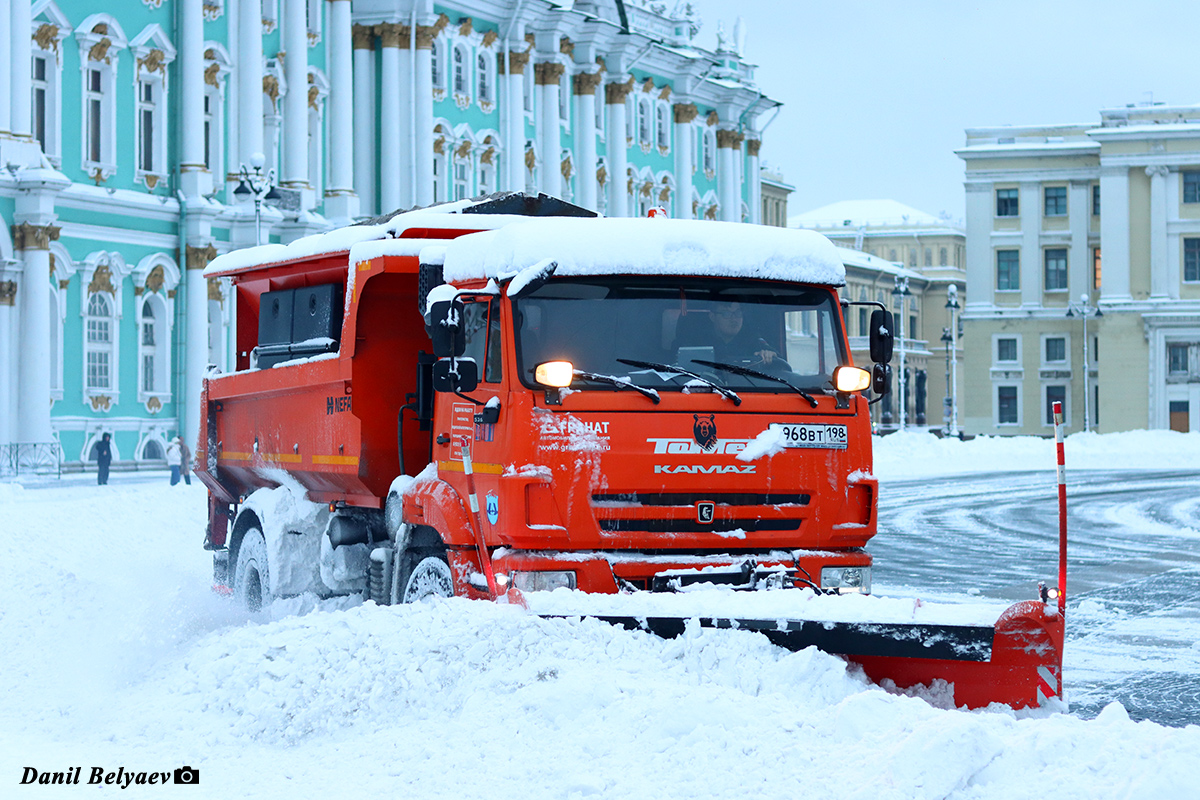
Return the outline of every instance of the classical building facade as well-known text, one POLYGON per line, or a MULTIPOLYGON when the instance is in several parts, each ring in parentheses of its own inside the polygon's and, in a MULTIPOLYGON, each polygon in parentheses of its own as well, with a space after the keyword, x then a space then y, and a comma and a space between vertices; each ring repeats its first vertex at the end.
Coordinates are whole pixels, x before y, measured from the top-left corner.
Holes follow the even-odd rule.
POLYGON ((0 260, 0 448, 51 446, 67 464, 88 462, 102 433, 111 433, 117 462, 160 463, 170 437, 193 439, 198 428, 198 388, 206 369, 230 362, 228 287, 202 278, 202 267, 217 254, 262 241, 284 242, 373 214, 508 189, 546 192, 610 215, 640 215, 662 206, 674 217, 760 221, 759 118, 778 104, 758 92, 735 36, 719 34, 716 52, 696 47, 697 19, 636 0, 578 0, 568 7, 550 0, 475 0, 436 4, 428 0, 117 0, 101 6, 87 0, 0 0, 8 48, 0 58, 0 260), (259 205, 242 191, 240 169, 259 163, 281 198, 259 205))
POLYGON ((967 273, 970 296, 964 315, 967 373, 967 425, 969 432, 1043 434, 1052 433, 1051 403, 1062 400, 1070 430, 1116 431, 1138 429, 1200 430, 1200 107, 1153 104, 1101 110, 1099 123, 968 129, 965 147, 956 151, 966 165, 967 273))
MULTIPOLYGON (((842 296, 846 300, 881 303, 900 316, 895 334, 903 336, 904 380, 900 382, 900 341, 891 364, 896 375, 894 395, 899 398, 903 384, 906 425, 961 429, 963 393, 962 368, 964 353, 958 322, 966 290, 966 277, 963 265, 965 236, 961 226, 945 218, 936 217, 891 200, 840 201, 790 218, 790 226, 821 232, 845 250, 843 259, 847 272, 847 284, 842 296)), ((870 364, 867 335, 870 307, 849 307, 846 320, 855 364, 870 364)), ((885 429, 899 424, 899 410, 892 397, 884 397, 873 411, 874 420, 885 429)))
POLYGON ((763 165, 760 176, 762 203, 760 219, 761 224, 782 227, 788 227, 788 196, 795 191, 795 187, 787 183, 779 171, 768 165, 763 165))

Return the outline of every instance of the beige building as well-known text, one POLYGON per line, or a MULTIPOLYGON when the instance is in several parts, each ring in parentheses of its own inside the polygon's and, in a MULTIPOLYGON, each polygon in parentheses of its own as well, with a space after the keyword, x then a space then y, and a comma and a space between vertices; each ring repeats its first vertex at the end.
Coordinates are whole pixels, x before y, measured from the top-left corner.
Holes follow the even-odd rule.
MULTIPOLYGON (((848 282, 842 294, 844 300, 881 303, 898 315, 895 334, 903 336, 905 378, 901 387, 900 342, 898 338, 893 361, 893 394, 873 406, 873 418, 884 430, 899 425, 898 396, 905 394, 905 426, 951 427, 954 423, 953 408, 958 407, 958 424, 961 428, 962 340, 954 335, 967 286, 963 267, 965 236, 961 227, 946 219, 933 216, 891 200, 841 201, 790 218, 790 226, 818 231, 842 247, 848 282), (948 306, 949 286, 954 285, 959 309, 948 306), (906 283, 908 295, 897 294, 906 283)), ((869 365, 867 326, 872 308, 852 305, 846 309, 846 322, 855 364, 869 365)))
POLYGON ((1200 430, 1200 106, 1175 107, 1151 103, 1101 111, 1099 125, 1082 124, 968 129, 965 147, 956 152, 966 163, 967 275, 970 298, 963 313, 966 374, 965 427, 969 433, 1048 434, 1053 431, 1052 402, 1063 401, 1069 430, 1113 431, 1139 429, 1200 430))
POLYGON ((795 191, 795 187, 785 182, 782 175, 779 171, 765 164, 760 171, 761 202, 762 206, 760 219, 762 224, 780 227, 787 227, 788 223, 787 208, 789 195, 795 191))

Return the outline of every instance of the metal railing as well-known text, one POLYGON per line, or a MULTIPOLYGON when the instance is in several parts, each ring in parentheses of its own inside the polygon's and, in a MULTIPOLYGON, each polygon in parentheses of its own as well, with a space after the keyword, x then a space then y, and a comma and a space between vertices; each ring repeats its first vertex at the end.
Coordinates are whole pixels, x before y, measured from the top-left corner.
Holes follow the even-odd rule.
POLYGON ((0 445, 0 477, 12 477, 23 473, 54 474, 61 478, 62 470, 61 448, 58 442, 6 444, 0 445))

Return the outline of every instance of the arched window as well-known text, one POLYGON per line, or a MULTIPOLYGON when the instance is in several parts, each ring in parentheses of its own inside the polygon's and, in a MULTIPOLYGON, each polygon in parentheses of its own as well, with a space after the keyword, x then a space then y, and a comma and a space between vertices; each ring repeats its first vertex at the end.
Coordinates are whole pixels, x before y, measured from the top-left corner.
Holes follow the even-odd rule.
POLYGON ((167 393, 169 349, 169 333, 167 328, 166 309, 158 295, 150 295, 141 302, 139 321, 139 367, 140 373, 139 386, 142 401, 153 395, 161 395, 167 393))
POLYGON ((941 247, 939 251, 939 265, 945 267, 943 266, 948 266, 948 252, 946 247, 941 247))
POLYGON ((485 53, 480 53, 477 58, 477 99, 481 102, 492 102, 489 69, 489 60, 485 53))
POLYGON ((107 294, 95 293, 89 298, 85 316, 85 389, 90 390, 110 390, 114 388, 113 351, 114 335, 111 302, 107 294))
POLYGON ((703 132, 703 168, 707 174, 715 173, 715 133, 711 128, 703 132))
POLYGON ((560 80, 559 103, 559 116, 561 121, 570 123, 570 115, 571 80, 569 75, 564 70, 564 74, 560 80))
POLYGON ((924 266, 932 266, 932 248, 926 247, 924 250, 924 266))
POLYGON ((147 461, 160 461, 165 460, 165 453, 161 444, 156 438, 147 438, 143 446, 141 459, 147 461))
POLYGON ((453 49, 453 92, 460 94, 467 94, 468 85, 467 66, 467 55, 464 47, 458 46, 453 49))
POLYGON ((442 49, 437 41, 435 40, 431 49, 431 81, 435 90, 443 84, 444 78, 442 53, 442 49))
POLYGON ((637 105, 631 92, 626 99, 626 139, 631 144, 634 140, 634 135, 636 128, 637 105))
POLYGON ((669 133, 670 129, 669 118, 669 106, 664 103, 659 103, 656 110, 657 126, 657 144, 659 148, 665 151, 669 148, 669 133))
POLYGON ((640 144, 648 146, 653 144, 651 129, 651 104, 649 99, 645 98, 638 102, 637 106, 638 112, 638 140, 640 144))

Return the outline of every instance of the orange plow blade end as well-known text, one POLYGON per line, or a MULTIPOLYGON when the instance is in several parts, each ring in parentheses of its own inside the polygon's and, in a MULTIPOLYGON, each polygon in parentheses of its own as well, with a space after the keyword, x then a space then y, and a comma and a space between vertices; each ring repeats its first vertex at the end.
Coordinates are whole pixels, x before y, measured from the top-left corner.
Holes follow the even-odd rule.
POLYGON ((953 701, 957 707, 980 708, 995 702, 1015 708, 1035 708, 1062 696, 1062 668, 1065 625, 1063 617, 1054 605, 1035 601, 1025 601, 1011 606, 997 619, 990 656, 987 660, 950 660, 881 655, 847 655, 849 660, 860 665, 871 680, 877 683, 890 682, 900 689, 930 684, 939 679, 953 685, 953 701))

